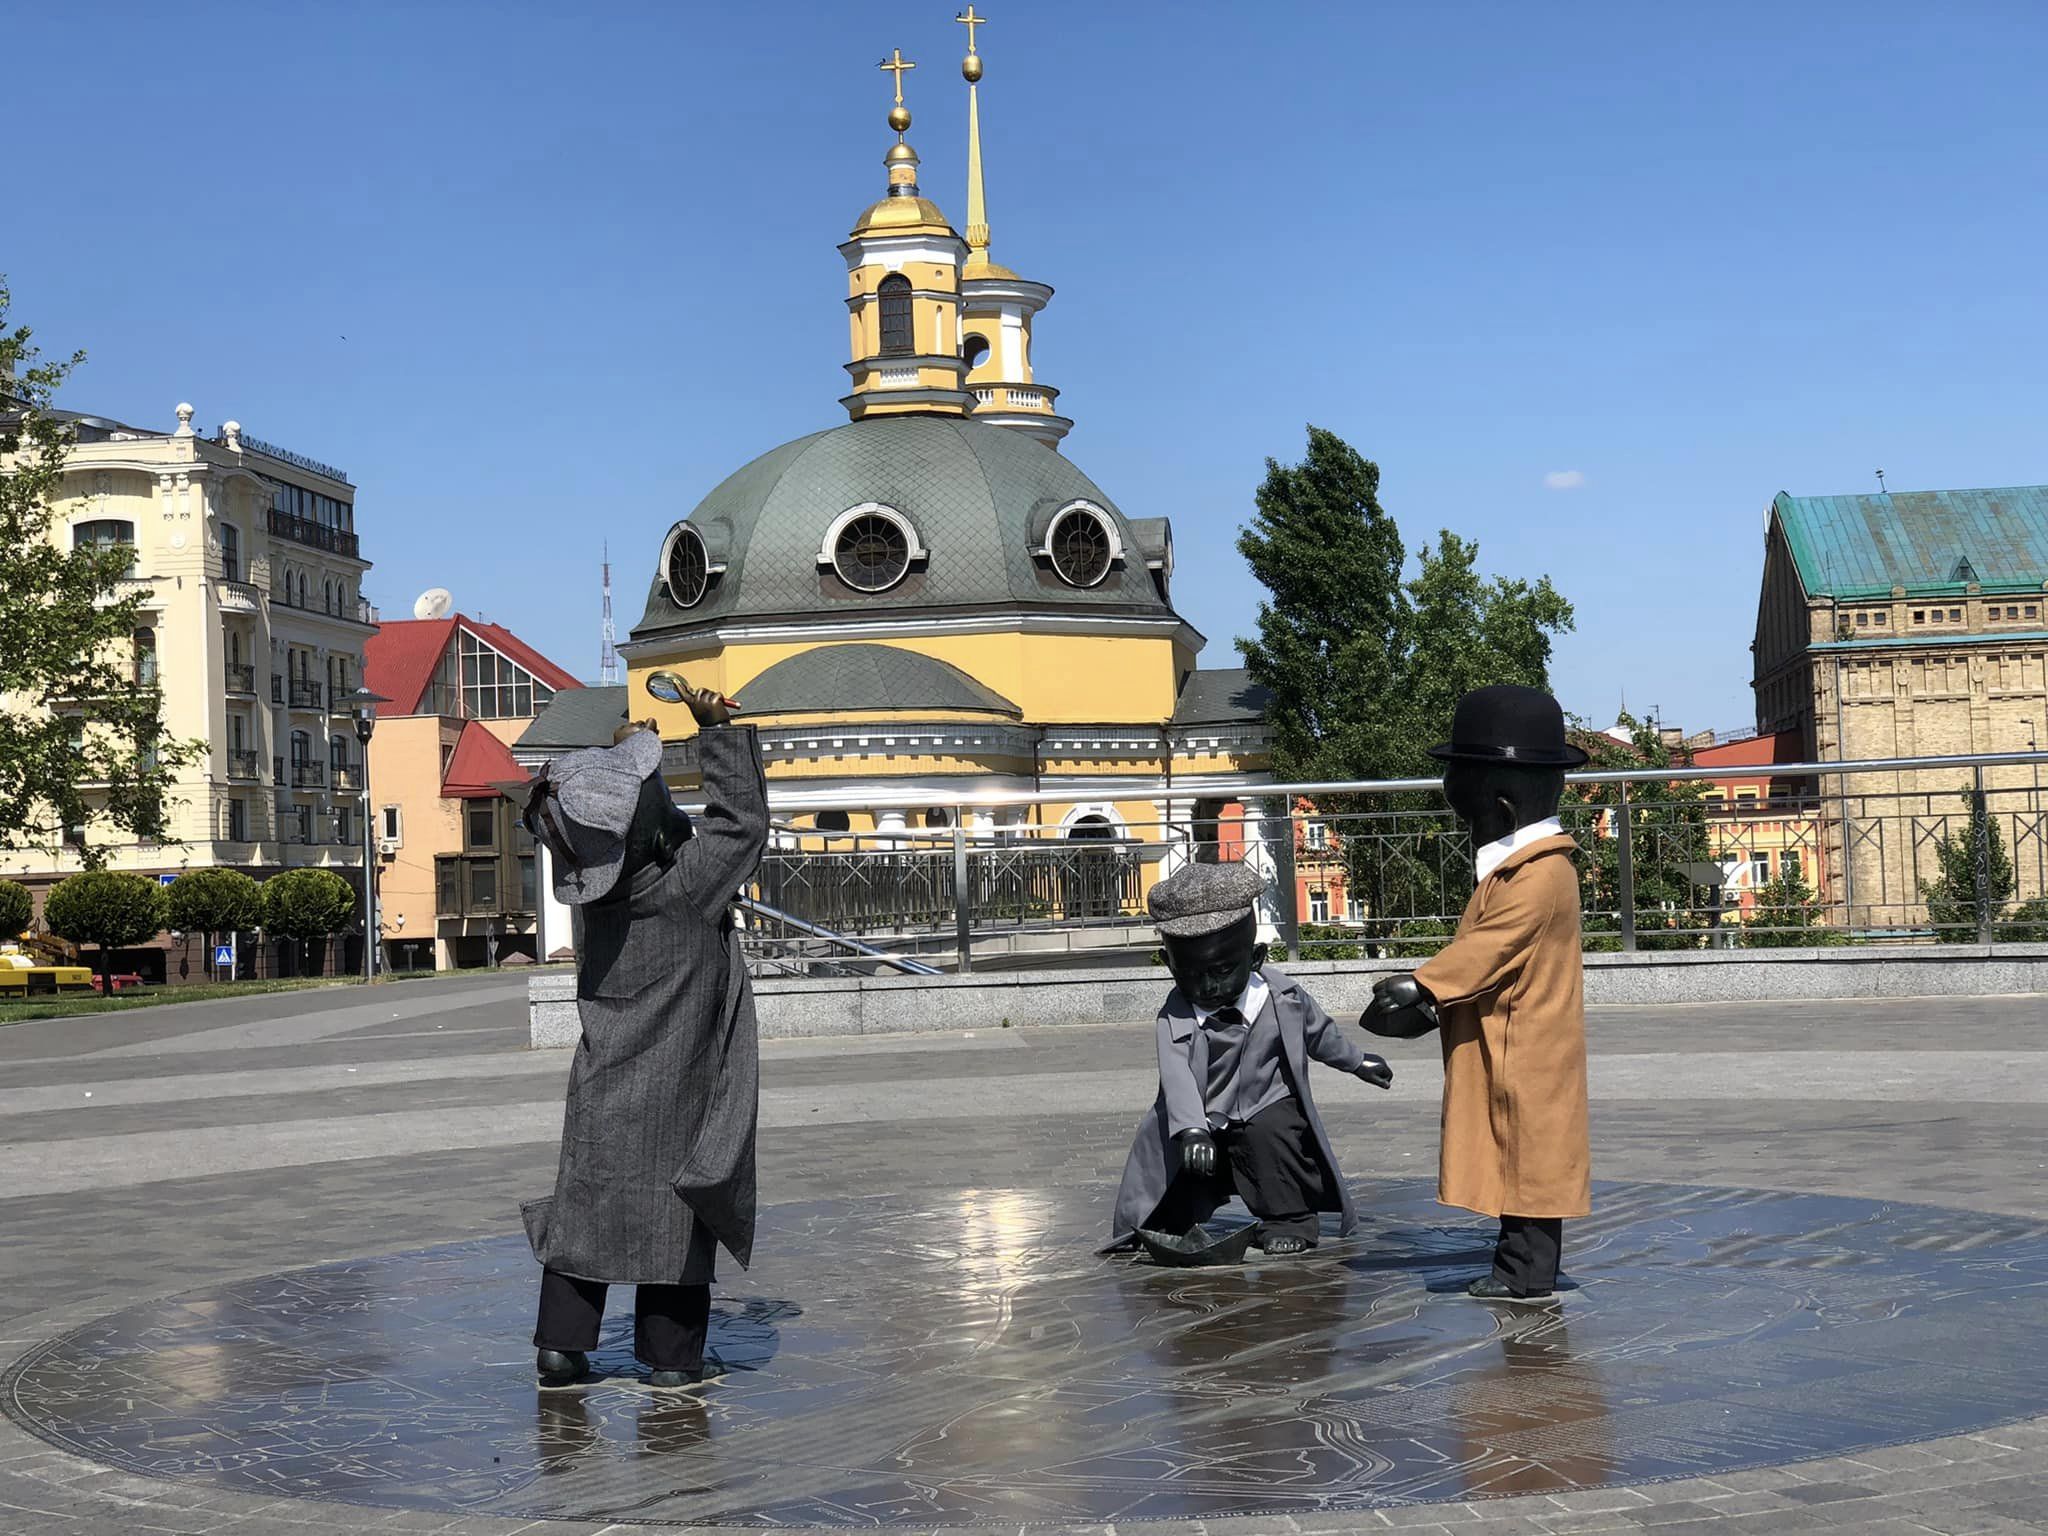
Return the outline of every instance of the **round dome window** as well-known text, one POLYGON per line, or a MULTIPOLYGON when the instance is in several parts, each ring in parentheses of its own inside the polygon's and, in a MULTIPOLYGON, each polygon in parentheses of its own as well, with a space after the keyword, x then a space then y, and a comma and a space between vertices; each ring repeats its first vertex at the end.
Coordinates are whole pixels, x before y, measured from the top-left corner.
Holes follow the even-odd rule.
POLYGON ((670 597, 679 607, 690 608, 701 602, 707 592, 711 570, 708 554, 701 534, 686 522, 672 528, 663 559, 663 573, 670 597))
POLYGON ((1054 519, 1048 531, 1046 553, 1059 577, 1074 587, 1090 588, 1103 582, 1120 552, 1120 541, 1107 515, 1091 505, 1079 503, 1062 510, 1054 519))
POLYGON ((870 593, 885 591, 902 580, 920 551, 913 530, 900 515, 877 504, 855 509, 842 518, 830 542, 830 563, 842 581, 855 590, 870 593))

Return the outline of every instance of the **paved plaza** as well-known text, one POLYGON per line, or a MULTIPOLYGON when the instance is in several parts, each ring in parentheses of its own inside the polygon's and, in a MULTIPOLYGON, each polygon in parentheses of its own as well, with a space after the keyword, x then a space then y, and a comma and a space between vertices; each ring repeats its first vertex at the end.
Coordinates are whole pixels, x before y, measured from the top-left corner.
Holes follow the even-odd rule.
POLYGON ((533 1266, 517 1233, 517 1203, 552 1184, 566 1054, 527 1051, 520 979, 422 981, 0 1028, 0 1346, 9 1418, 0 1421, 0 1532, 636 1532, 697 1524, 1016 1528, 1023 1525, 1250 1531, 2048 1532, 2048 1010, 2039 998, 1598 1010, 1590 1017, 1598 1214, 1567 1233, 1572 1289, 1550 1308, 1498 1309, 1442 1294, 1484 1251, 1485 1225, 1431 1203, 1439 1075, 1433 1041, 1392 1045, 1393 1094, 1320 1072, 1314 1086, 1367 1220, 1308 1259, 1189 1273, 1095 1257, 1118 1167, 1154 1083, 1149 1027, 773 1042, 764 1046, 761 1249, 753 1272, 723 1271, 712 1343, 728 1374, 699 1394, 650 1394, 610 1334, 600 1382, 583 1393, 537 1395, 526 1340, 533 1266))

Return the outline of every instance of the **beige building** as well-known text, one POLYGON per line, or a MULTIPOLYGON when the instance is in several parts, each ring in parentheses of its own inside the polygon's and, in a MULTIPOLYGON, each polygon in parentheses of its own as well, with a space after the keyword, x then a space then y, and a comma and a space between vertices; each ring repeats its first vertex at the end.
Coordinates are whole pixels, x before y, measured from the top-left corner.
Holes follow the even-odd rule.
MULTIPOLYGON (((211 436, 194 427, 192 407, 180 404, 174 431, 153 431, 91 416, 69 416, 76 437, 54 507, 53 536, 69 543, 125 544, 135 554, 128 583, 146 594, 134 639, 136 675, 162 687, 165 731, 171 738, 204 740, 209 748, 174 784, 168 808, 169 842, 116 844, 109 851, 109 868, 163 876, 206 866, 237 867, 259 878, 288 867, 329 866, 361 887, 360 757, 343 699, 360 684, 364 644, 377 619, 359 592, 365 570, 354 525, 354 488, 343 472, 246 436, 232 421, 211 436)), ((0 854, 0 873, 40 891, 81 867, 76 855, 0 854)), ((128 960, 147 976, 204 974, 204 957, 165 942, 128 960)))
MULTIPOLYGON (((1760 731, 1790 733, 1807 761, 1843 761, 2028 752, 2048 734, 2048 486, 1821 497, 1777 496, 1770 511, 1754 655, 1754 686, 1760 731)), ((1936 875, 1935 853, 1944 838, 1963 834, 1974 772, 1950 768, 1858 774, 1823 782, 1826 868, 1820 879, 1857 929, 1897 932, 1922 928, 1928 919, 1919 886, 1936 875)), ((1982 769, 1987 802, 2016 875, 2015 902, 2043 894, 2047 865, 2039 768, 2020 764, 1982 769)))
MULTIPOLYGON (((561 690, 580 690, 579 681, 505 629, 462 614, 385 623, 367 646, 366 681, 372 691, 384 696, 370 748, 370 792, 376 811, 378 910, 384 967, 399 970, 436 970, 541 958, 540 894, 534 842, 499 787, 528 777, 509 749, 561 690)), ((423 597, 422 612, 447 605, 445 592, 423 597)))

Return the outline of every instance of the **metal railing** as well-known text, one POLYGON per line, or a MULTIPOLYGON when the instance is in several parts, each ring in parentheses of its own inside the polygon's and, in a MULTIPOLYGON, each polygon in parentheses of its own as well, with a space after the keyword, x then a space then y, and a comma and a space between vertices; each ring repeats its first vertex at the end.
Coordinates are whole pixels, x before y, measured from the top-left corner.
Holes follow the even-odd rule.
POLYGON ((271 534, 311 547, 333 552, 352 559, 359 557, 359 543, 357 534, 272 508, 268 514, 268 527, 271 534))
POLYGON ((229 662, 225 664, 225 684, 227 691, 240 694, 252 694, 256 692, 255 671, 253 664, 229 662))
POLYGON ((332 788, 337 791, 360 792, 364 786, 360 764, 349 762, 339 761, 331 763, 332 788))
MULTIPOLYGON (((1154 941, 1144 902, 1152 884, 1183 862, 1246 859, 1268 877, 1267 928, 1293 958, 1424 957, 1447 941, 1475 884, 1471 838, 1446 808, 1438 780, 1275 784, 1243 779, 1139 784, 1010 796, 877 795, 860 800, 776 791, 774 839, 749 892, 764 910, 882 951, 945 946, 963 970, 982 956, 1085 947, 1149 950, 1154 941), (817 813, 903 813, 901 829, 853 833, 815 827, 817 813), (909 826, 917 810, 934 824, 909 826)), ((2048 942, 2048 805, 2041 782, 2048 752, 1931 758, 1588 771, 1569 775, 1561 821, 1578 843, 1584 942, 1589 949, 1702 949, 1883 942, 2048 942)), ((774 969, 804 955, 766 930, 748 934, 755 964, 774 969)))
POLYGON ((230 780, 245 781, 256 781, 259 777, 259 754, 252 750, 231 750, 227 758, 227 773, 230 780))
POLYGON ((326 772, 325 764, 317 760, 295 760, 292 765, 292 783, 295 788, 319 788, 325 784, 326 772))
POLYGON ((323 706, 323 685, 317 680, 291 679, 289 685, 289 702, 291 708, 298 709, 320 710, 323 706))

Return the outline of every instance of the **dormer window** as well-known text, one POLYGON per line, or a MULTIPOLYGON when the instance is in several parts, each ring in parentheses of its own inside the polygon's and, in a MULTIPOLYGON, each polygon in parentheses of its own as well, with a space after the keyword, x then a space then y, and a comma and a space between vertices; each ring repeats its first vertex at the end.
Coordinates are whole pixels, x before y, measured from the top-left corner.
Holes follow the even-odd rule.
POLYGON ((885 356, 907 356, 915 353, 912 317, 912 287, 908 279, 898 272, 882 278, 878 288, 880 315, 880 353, 885 356))
POLYGON ((1086 589, 1100 585, 1124 551, 1115 523, 1105 510, 1085 501, 1077 501, 1060 510, 1049 525, 1042 553, 1050 562, 1056 574, 1070 586, 1086 589))
POLYGON ((846 586, 861 593, 878 593, 894 587, 907 576, 912 566, 927 557, 913 526, 899 511, 878 503, 863 503, 842 513, 829 528, 818 558, 820 566, 832 569, 846 586))

